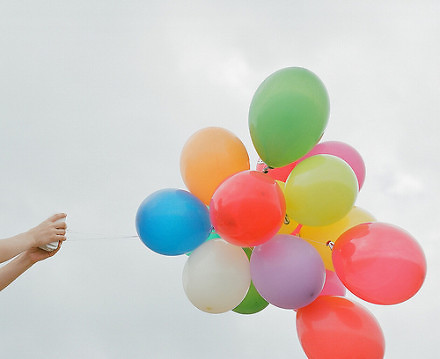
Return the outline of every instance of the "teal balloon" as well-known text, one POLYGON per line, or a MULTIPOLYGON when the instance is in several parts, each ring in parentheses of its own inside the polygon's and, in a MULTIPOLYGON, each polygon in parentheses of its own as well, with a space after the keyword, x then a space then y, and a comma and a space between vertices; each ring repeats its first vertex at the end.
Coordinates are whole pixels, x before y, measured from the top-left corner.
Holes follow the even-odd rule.
MULTIPOLYGON (((234 312, 241 314, 254 314, 261 311, 267 307, 269 303, 264 299, 261 296, 251 281, 251 283, 247 293, 243 300, 238 306, 233 309, 234 312)), ((249 260, 252 253, 252 249, 247 247, 243 248, 249 260)))
MULTIPOLYGON (((207 241, 218 238, 221 238, 213 228, 211 231, 211 232, 206 240, 207 241)), ((186 253, 187 256, 191 255, 193 251, 189 251, 191 252, 186 253)))
POLYGON ((297 160, 309 152, 318 142, 322 136, 327 125, 330 109, 328 93, 322 81, 312 72, 306 69, 298 67, 289 67, 277 71, 264 80, 255 92, 250 106, 248 119, 250 134, 255 148, 262 161, 271 167, 283 167, 297 160))

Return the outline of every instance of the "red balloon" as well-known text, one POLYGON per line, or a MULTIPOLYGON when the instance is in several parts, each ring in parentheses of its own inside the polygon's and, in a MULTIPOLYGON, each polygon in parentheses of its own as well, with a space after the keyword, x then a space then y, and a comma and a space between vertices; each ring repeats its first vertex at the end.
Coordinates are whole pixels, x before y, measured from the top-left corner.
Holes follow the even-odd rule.
POLYGON ((344 232, 334 244, 332 256, 335 271, 347 289, 360 298, 366 301, 377 304, 396 304, 407 300, 417 293, 424 281, 426 274, 426 260, 422 249, 418 243, 409 233, 398 227, 384 223, 377 222, 360 224, 344 232))
POLYGON ((303 349, 309 359, 380 359, 384 357, 385 343, 382 331, 375 317, 364 307, 343 297, 321 296, 309 305, 298 310, 296 320, 297 334, 303 349))
POLYGON ((256 167, 256 170, 260 172, 267 171, 267 174, 274 179, 280 181, 285 182, 295 166, 297 165, 298 161, 296 161, 285 166, 276 168, 268 168, 268 167, 262 160, 258 160, 256 167))
POLYGON ((244 171, 231 176, 218 187, 213 196, 210 203, 210 216, 212 224, 219 235, 224 239, 232 244, 244 247, 256 246, 265 242, 272 238, 278 231, 281 227, 285 216, 285 202, 283 193, 276 181, 266 174, 255 171, 244 171))

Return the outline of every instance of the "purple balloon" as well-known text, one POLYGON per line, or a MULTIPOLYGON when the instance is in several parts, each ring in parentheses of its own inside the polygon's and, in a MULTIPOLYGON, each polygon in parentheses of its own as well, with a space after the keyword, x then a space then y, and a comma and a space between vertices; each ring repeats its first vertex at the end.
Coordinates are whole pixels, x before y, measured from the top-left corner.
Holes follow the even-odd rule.
POLYGON ((316 299, 322 291, 324 285, 326 273, 324 264, 317 250, 310 244, 298 237, 285 234, 278 234, 267 242, 254 248, 250 262, 251 276, 253 283, 257 290, 264 299, 275 306, 287 309, 297 309, 306 306, 316 299))

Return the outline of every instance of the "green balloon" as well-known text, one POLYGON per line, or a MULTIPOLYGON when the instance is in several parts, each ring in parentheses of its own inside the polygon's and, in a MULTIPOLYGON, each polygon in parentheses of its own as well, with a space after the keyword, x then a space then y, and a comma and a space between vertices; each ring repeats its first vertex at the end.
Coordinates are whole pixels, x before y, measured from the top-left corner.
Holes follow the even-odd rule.
POLYGON ((271 167, 282 167, 291 163, 302 157, 314 147, 324 133, 328 120, 330 107, 328 94, 322 81, 313 73, 307 69, 296 67, 289 67, 277 71, 264 80, 258 88, 253 97, 249 111, 249 129, 254 146, 262 161, 271 167))
MULTIPOLYGON (((232 310, 235 312, 241 314, 253 314, 258 312, 264 309, 268 306, 268 302, 262 298, 256 289, 252 282, 251 283, 249 289, 245 297, 241 303, 237 307, 232 310)), ((252 253, 252 248, 243 248, 249 259, 252 253)))

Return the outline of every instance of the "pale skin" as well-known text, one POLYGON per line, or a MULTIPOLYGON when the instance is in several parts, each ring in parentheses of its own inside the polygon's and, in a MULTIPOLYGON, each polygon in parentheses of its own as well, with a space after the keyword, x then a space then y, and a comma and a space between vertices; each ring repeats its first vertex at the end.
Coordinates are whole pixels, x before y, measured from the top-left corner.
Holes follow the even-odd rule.
POLYGON ((8 263, 0 268, 0 291, 4 289, 18 277, 33 265, 38 262, 53 256, 58 252, 61 246, 62 242, 66 240, 66 223, 62 221, 66 216, 63 212, 50 217, 35 227, 25 232, 12 237, 0 240, 0 263, 13 259, 8 263), (40 246, 58 241, 58 248, 50 252, 39 248, 40 246))

